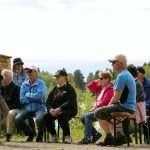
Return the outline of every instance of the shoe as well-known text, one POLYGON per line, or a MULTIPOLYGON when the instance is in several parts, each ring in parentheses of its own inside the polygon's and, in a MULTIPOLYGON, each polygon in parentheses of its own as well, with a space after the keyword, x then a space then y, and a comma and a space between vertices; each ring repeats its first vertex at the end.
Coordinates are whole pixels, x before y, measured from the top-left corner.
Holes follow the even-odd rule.
POLYGON ((54 143, 58 143, 59 138, 58 137, 57 135, 52 135, 52 141, 50 142, 54 143))
POLYGON ((69 135, 65 136, 65 138, 64 143, 68 144, 72 144, 73 141, 70 135, 69 135))
POLYGON ((98 141, 101 137, 102 136, 98 131, 94 136, 93 134, 92 142, 94 143, 98 141))
POLYGON ((42 142, 43 140, 43 138, 38 136, 36 139, 36 142, 42 142))
POLYGON ((35 133, 32 132, 28 137, 26 141, 27 142, 32 142, 35 136, 35 133))
POLYGON ((108 146, 112 145, 115 145, 115 141, 113 136, 109 137, 105 137, 104 141, 100 142, 99 141, 99 145, 104 146, 110 145, 108 146))
POLYGON ((117 136, 115 143, 116 141, 116 145, 122 145, 127 143, 127 141, 125 137, 126 136, 121 135, 117 136))
POLYGON ((6 142, 10 142, 11 136, 12 135, 7 133, 6 136, 5 142, 6 140, 6 142))
POLYGON ((94 143, 93 142, 90 137, 85 137, 84 139, 78 142, 79 145, 88 144, 94 143))

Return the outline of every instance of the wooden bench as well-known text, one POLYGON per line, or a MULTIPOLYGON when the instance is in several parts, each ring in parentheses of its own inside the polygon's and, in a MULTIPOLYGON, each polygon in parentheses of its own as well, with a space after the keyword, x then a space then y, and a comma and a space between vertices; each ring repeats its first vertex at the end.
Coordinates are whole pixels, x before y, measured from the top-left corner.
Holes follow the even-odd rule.
MULTIPOLYGON (((111 114, 113 120, 114 118, 114 137, 116 141, 116 129, 119 128, 123 128, 121 127, 120 126, 120 125, 124 119, 127 119, 128 129, 128 133, 131 133, 129 132, 130 120, 133 120, 134 124, 134 131, 135 139, 135 143, 138 144, 137 132, 137 128, 136 117, 134 114, 131 114, 127 112, 114 112, 112 113, 111 114)), ((142 126, 145 130, 146 128, 146 135, 144 135, 144 139, 148 140, 147 141, 147 144, 149 144, 149 129, 147 121, 145 122, 139 123, 139 132, 140 144, 142 144, 142 126)), ((128 134, 127 137, 127 146, 130 146, 130 143, 129 138, 130 134, 128 134)), ((147 118, 148 120, 148 115, 147 118)))

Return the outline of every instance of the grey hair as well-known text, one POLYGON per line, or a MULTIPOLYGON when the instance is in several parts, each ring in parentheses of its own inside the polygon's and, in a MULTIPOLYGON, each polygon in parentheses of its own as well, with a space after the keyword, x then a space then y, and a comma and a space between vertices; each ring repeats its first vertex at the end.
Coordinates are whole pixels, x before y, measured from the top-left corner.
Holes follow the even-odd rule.
POLYGON ((3 76, 4 74, 7 75, 12 79, 13 79, 13 72, 11 70, 7 69, 3 69, 1 73, 3 76))

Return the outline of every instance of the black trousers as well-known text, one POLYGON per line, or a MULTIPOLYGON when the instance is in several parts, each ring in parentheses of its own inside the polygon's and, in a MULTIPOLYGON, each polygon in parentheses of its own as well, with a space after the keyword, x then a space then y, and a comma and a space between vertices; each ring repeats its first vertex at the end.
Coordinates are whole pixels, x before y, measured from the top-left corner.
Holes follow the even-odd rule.
POLYGON ((44 114, 44 119, 46 128, 47 128, 51 135, 56 135, 55 124, 55 120, 57 119, 59 124, 60 124, 61 127, 63 131, 64 136, 69 135, 70 135, 70 132, 69 121, 71 117, 67 114, 69 113, 64 112, 60 112, 57 116, 57 117, 50 116, 52 115, 48 112, 44 114))

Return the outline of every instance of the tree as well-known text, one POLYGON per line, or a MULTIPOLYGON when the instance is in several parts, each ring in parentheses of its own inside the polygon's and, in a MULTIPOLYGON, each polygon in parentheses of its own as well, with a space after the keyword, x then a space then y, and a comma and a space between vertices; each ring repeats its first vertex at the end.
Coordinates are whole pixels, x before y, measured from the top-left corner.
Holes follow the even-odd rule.
POLYGON ((78 69, 79 70, 75 70, 74 75, 74 83, 76 87, 82 91, 85 91, 85 86, 86 84, 84 80, 84 77, 80 70, 78 69))
POLYGON ((90 72, 87 78, 87 83, 88 83, 93 80, 94 80, 94 74, 91 72, 90 72))

